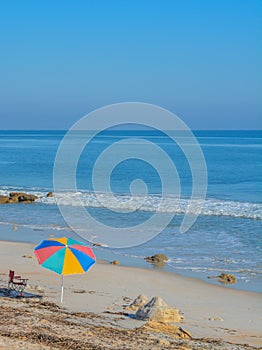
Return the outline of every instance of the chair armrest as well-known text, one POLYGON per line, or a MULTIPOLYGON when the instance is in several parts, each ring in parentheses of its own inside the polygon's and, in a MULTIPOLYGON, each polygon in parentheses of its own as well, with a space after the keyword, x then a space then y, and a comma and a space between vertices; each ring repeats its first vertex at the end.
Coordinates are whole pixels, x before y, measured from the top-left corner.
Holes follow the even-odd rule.
POLYGON ((13 282, 17 282, 16 281, 18 282, 27 283, 28 279, 21 278, 17 278, 14 280, 17 280, 13 282))

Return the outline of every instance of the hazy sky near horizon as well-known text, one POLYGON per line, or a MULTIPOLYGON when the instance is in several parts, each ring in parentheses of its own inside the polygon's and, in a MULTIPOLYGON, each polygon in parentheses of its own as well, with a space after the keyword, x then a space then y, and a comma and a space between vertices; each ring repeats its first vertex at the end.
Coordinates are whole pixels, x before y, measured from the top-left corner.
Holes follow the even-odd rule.
POLYGON ((49 0, 1 0, 0 5, 0 46, 1 50, 0 69, 0 129, 67 129, 80 118, 96 108, 114 103, 132 101, 152 103, 168 109, 175 113, 192 129, 262 129, 262 44, 262 0, 129 0, 80 0, 76 1, 62 0, 53 1, 49 0))

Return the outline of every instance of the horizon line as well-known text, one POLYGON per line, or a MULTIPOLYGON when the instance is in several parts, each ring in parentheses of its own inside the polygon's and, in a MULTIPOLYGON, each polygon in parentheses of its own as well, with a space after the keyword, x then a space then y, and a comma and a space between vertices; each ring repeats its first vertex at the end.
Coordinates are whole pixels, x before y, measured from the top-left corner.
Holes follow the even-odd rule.
MULTIPOLYGON (((161 132, 170 131, 164 129, 162 130, 148 128, 134 129, 115 129, 109 128, 111 129, 95 130, 76 130, 79 131, 163 131, 161 132)), ((1 132, 4 131, 47 131, 45 132, 52 131, 57 131, 66 132, 70 130, 70 128, 66 129, 0 129, 1 132)), ((262 127, 261 129, 189 129, 192 131, 262 131, 262 127)), ((178 130, 174 129, 174 130, 170 130, 172 131, 184 131, 182 130, 178 130)))

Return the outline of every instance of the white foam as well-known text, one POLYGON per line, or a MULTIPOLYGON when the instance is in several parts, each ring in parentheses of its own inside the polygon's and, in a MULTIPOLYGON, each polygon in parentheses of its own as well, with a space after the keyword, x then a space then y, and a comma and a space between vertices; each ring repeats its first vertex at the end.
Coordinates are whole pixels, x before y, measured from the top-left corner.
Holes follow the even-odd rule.
MULTIPOLYGON (((106 208, 100 203, 108 203, 108 209, 123 212, 131 212, 136 210, 150 212, 158 212, 180 214, 185 214, 187 212, 191 214, 197 214, 201 205, 201 201, 195 200, 191 203, 189 199, 180 199, 173 197, 167 197, 163 198, 159 195, 149 195, 145 198, 141 196, 132 196, 125 194, 115 194, 113 202, 112 200, 112 196, 106 193, 79 192, 75 193, 67 192, 56 194, 55 198, 49 198, 43 197, 38 200, 39 202, 47 204, 54 204, 76 206, 83 206, 91 208, 106 208)), ((253 203, 233 201, 227 201, 215 199, 206 199, 202 206, 201 215, 212 216, 224 216, 254 219, 262 220, 262 204, 258 203, 253 203)))
POLYGON ((158 212, 178 214, 184 215, 187 211, 190 214, 198 214, 201 204, 202 207, 200 215, 209 216, 222 216, 253 219, 262 220, 262 203, 256 203, 233 201, 228 201, 217 199, 208 199, 202 204, 200 200, 195 200, 191 203, 189 199, 172 197, 167 197, 163 198, 159 195, 149 195, 146 197, 137 195, 133 196, 126 194, 115 194, 112 201, 112 194, 102 193, 96 193, 84 191, 73 193, 69 191, 56 194, 55 197, 46 197, 47 191, 43 191, 37 188, 29 190, 20 188, 12 188, 2 186, 0 190, 0 195, 7 195, 12 191, 24 191, 28 193, 37 195, 39 198, 36 202, 48 205, 65 205, 77 207, 78 206, 84 206, 90 208, 106 208, 102 203, 107 203, 107 208, 111 210, 123 212, 141 211, 150 212, 158 212))

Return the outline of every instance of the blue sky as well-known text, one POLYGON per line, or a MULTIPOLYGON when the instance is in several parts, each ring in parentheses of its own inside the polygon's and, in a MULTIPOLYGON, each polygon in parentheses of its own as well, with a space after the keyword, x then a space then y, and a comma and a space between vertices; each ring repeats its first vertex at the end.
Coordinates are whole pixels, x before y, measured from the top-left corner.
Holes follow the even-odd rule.
POLYGON ((0 129, 67 129, 82 116, 94 109, 108 104, 127 101, 137 101, 157 104, 174 112, 193 129, 262 129, 262 48, 262 0, 124 0, 64 1, 1 0, 0 5, 0 45, 1 49, 0 80, 0 129))

